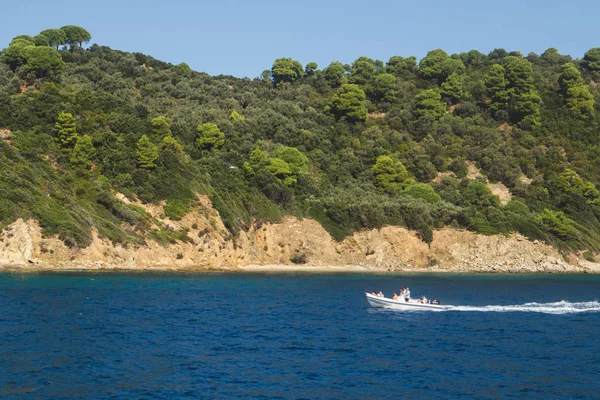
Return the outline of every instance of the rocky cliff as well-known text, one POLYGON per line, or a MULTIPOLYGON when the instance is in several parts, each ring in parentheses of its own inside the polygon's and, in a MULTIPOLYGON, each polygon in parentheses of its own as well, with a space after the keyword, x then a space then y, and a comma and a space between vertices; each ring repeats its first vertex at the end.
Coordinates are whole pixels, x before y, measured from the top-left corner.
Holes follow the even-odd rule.
POLYGON ((531 241, 517 234, 506 237, 501 235, 485 236, 466 231, 446 228, 434 232, 433 241, 429 246, 417 238, 416 234, 404 228, 391 226, 375 230, 358 232, 338 243, 315 220, 287 217, 279 224, 260 224, 234 238, 227 232, 216 210, 212 208, 208 198, 199 196, 199 207, 179 221, 172 221, 164 217, 160 206, 142 205, 147 212, 171 230, 187 230, 189 242, 178 242, 164 247, 149 239, 144 245, 128 246, 112 243, 94 233, 91 245, 85 248, 68 248, 56 237, 44 237, 37 221, 16 221, 0 233, 0 265, 23 268, 46 269, 135 269, 238 270, 246 266, 293 265, 298 269, 314 267, 361 267, 366 270, 383 271, 408 271, 415 270, 477 272, 600 272, 600 265, 586 261, 574 254, 566 260, 553 248, 545 244, 531 241), (307 261, 301 264, 293 264, 292 257, 296 262, 307 261))

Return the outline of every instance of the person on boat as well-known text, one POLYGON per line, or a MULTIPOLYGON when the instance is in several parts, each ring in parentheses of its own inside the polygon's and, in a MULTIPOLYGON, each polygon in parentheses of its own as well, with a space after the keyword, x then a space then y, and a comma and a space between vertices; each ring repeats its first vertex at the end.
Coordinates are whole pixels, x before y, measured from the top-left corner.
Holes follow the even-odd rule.
POLYGON ((424 304, 428 303, 428 301, 426 297, 424 296, 426 295, 422 295, 421 298, 421 303, 425 303, 424 304))
POLYGON ((378 291, 380 292, 376 295, 379 297, 383 297, 381 298, 385 297, 383 293, 381 292, 383 291, 378 291))
POLYGON ((397 294, 395 292, 392 298, 394 300, 398 300, 399 298, 397 294))
POLYGON ((399 300, 403 300, 404 298, 404 289, 400 289, 399 291, 398 298, 399 300))
POLYGON ((410 290, 407 286, 404 293, 405 299, 407 302, 410 301, 410 290))
POLYGON ((377 293, 374 289, 371 294, 374 296, 377 296, 377 293))

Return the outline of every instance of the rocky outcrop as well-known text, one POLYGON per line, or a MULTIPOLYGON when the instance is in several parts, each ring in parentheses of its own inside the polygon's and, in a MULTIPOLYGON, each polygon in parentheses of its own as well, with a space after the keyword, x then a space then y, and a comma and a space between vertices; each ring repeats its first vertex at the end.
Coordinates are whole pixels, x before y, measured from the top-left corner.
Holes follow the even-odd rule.
POLYGON ((315 220, 287 217, 279 224, 260 224, 234 238, 226 231, 217 211, 213 209, 208 198, 200 195, 198 208, 179 221, 164 219, 161 206, 143 205, 147 212, 170 229, 187 229, 191 241, 184 243, 180 242, 164 247, 149 239, 145 245, 127 246, 111 243, 94 232, 92 244, 85 248, 68 248, 56 237, 43 237, 38 222, 18 220, 0 233, 0 265, 31 268, 92 269, 206 269, 233 270, 252 265, 295 265, 297 269, 355 267, 363 270, 386 271, 441 271, 526 273, 545 272, 600 272, 600 265, 586 261, 573 254, 567 263, 553 247, 543 243, 533 242, 517 234, 506 237, 501 235, 485 236, 466 231, 446 228, 434 232, 433 240, 430 246, 418 239, 415 233, 404 228, 390 226, 375 230, 358 232, 338 243, 315 220), (293 264, 291 260, 296 255, 304 255, 307 264, 293 264))

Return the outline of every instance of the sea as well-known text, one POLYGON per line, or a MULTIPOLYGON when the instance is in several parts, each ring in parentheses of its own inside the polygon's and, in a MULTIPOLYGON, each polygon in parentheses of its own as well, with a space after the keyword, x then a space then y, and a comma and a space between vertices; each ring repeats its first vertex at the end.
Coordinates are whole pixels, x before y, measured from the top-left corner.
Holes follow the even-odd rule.
POLYGON ((458 399, 600 399, 600 276, 582 275, 343 274, 259 273, 254 274, 112 273, 68 272, 60 273, 0 273, 0 399, 458 399), (364 292, 380 291, 389 296, 408 285, 413 296, 425 295, 455 307, 447 311, 401 311, 370 308, 364 292))

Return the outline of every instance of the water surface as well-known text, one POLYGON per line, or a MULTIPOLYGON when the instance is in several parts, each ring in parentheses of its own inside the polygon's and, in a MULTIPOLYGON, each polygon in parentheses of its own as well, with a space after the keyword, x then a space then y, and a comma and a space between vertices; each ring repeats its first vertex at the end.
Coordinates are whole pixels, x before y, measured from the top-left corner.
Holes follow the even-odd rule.
POLYGON ((31 399, 60 398, 342 398, 346 399, 449 398, 597 398, 600 391, 600 305, 597 301, 600 284, 599 276, 447 275, 384 275, 220 274, 208 275, 139 273, 135 274, 93 273, 10 274, 0 274, 0 398, 31 399), (457 310, 441 312, 409 312, 371 309, 362 292, 378 289, 389 295, 403 286, 410 286, 413 297, 421 294, 460 306, 457 310))

